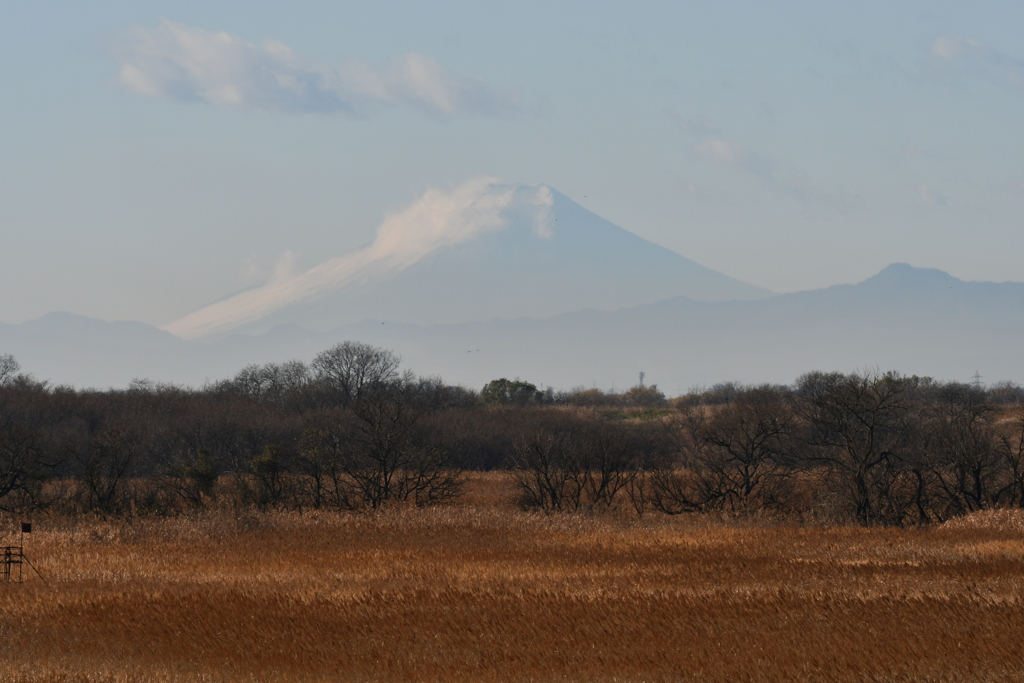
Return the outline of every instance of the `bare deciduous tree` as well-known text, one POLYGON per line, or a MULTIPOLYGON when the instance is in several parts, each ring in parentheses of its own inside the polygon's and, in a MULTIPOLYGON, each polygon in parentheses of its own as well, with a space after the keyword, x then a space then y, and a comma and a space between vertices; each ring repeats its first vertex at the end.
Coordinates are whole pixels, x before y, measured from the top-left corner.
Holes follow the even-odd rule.
POLYGON ((420 414, 415 407, 408 387, 400 385, 378 390, 364 395, 352 408, 354 416, 351 444, 342 461, 342 469, 351 482, 360 500, 374 509, 391 502, 409 501, 424 505, 448 501, 461 494, 462 472, 450 463, 444 446, 416 429, 420 414))
POLYGON ((396 382, 399 378, 398 370, 400 363, 400 358, 390 351, 360 342, 346 341, 320 353, 316 356, 311 365, 316 378, 324 388, 330 391, 340 405, 348 406, 364 398, 367 394, 396 382))
POLYGON ((2 424, 0 428, 0 510, 10 510, 27 504, 32 507, 40 498, 41 487, 47 477, 52 464, 46 462, 44 448, 39 434, 26 426, 15 424, 2 424))
POLYGON ((520 504, 526 508, 538 508, 546 512, 565 511, 575 511, 580 508, 586 479, 586 472, 573 433, 563 430, 558 432, 532 429, 519 435, 513 445, 513 454, 510 469, 519 493, 520 504))
POLYGON ((411 502, 421 506, 450 501, 461 494, 463 481, 461 468, 452 463, 445 444, 437 436, 420 428, 420 411, 416 406, 415 387, 403 382, 367 393, 348 409, 335 416, 330 427, 308 430, 300 440, 298 464, 305 476, 313 505, 329 505, 340 508, 369 507, 376 510, 391 503, 411 502))
POLYGON ((527 415, 513 439, 510 470, 519 493, 520 504, 524 507, 541 509, 547 512, 615 509, 622 497, 632 492, 634 506, 638 503, 636 483, 644 465, 642 450, 627 428, 600 420, 588 413, 580 414, 559 410, 555 412, 537 412, 527 415))
POLYGON ((804 418, 809 426, 809 442, 812 462, 827 467, 836 480, 833 484, 848 496, 855 518, 865 524, 900 522, 904 511, 893 503, 892 497, 903 459, 913 448, 913 418, 909 396, 914 387, 914 379, 891 373, 882 374, 869 372, 863 374, 815 373, 803 375, 797 383, 804 418))
POLYGON ((192 508, 201 508, 210 500, 215 499, 215 490, 219 475, 219 468, 216 461, 210 451, 199 447, 196 451, 179 453, 167 466, 167 472, 164 478, 164 487, 174 496, 192 508))
POLYGON ((4 386, 14 379, 20 369, 20 365, 13 355, 8 354, 4 355, 0 355, 0 386, 4 386))
POLYGON ((336 424, 332 427, 316 427, 307 429, 300 438, 299 443, 297 464, 302 478, 301 483, 305 490, 305 498, 313 508, 330 507, 342 510, 356 507, 353 484, 346 475, 345 464, 351 444, 347 436, 350 430, 336 424))
POLYGON ((947 502, 947 509, 943 511, 943 517, 979 510, 995 505, 999 497, 1000 457, 996 450, 996 437, 990 419, 992 410, 982 389, 966 385, 950 384, 940 390, 929 422, 931 461, 933 475, 947 502))
POLYGON ((666 465, 652 470, 648 476, 646 498, 653 509, 662 513, 672 515, 696 512, 705 509, 705 495, 700 487, 700 483, 690 470, 672 465, 666 465))
POLYGON ((305 389, 310 377, 309 369, 302 361, 293 360, 281 364, 269 363, 261 366, 255 364, 247 366, 237 373, 231 384, 236 391, 252 399, 277 403, 284 403, 290 398, 300 393, 305 389))
POLYGON ((249 469, 255 486, 253 491, 256 504, 261 508, 275 507, 284 502, 290 493, 286 462, 281 448, 275 444, 267 444, 259 454, 252 458, 249 469))
POLYGON ((1006 504, 1024 508, 1024 416, 1019 416, 1016 420, 1002 426, 999 432, 996 448, 998 454, 1002 461, 1006 477, 1005 500, 1006 504))
POLYGON ((624 492, 635 493, 632 500, 634 507, 640 502, 636 495, 642 491, 635 485, 643 470, 643 456, 637 444, 626 430, 605 422, 593 420, 587 427, 577 444, 583 451, 583 460, 586 468, 585 493, 587 506, 592 510, 611 510, 617 507, 619 499, 624 492))
POLYGON ((131 470, 141 446, 138 435, 118 429, 108 429, 96 435, 91 439, 84 449, 74 454, 79 466, 79 478, 84 490, 84 503, 87 509, 109 514, 123 510, 126 504, 126 488, 131 470))
POLYGON ((685 462, 693 473, 703 506, 740 513, 778 507, 786 498, 792 469, 796 422, 795 413, 783 390, 776 387, 763 386, 741 390, 731 402, 716 408, 694 407, 687 411, 691 447, 685 462))

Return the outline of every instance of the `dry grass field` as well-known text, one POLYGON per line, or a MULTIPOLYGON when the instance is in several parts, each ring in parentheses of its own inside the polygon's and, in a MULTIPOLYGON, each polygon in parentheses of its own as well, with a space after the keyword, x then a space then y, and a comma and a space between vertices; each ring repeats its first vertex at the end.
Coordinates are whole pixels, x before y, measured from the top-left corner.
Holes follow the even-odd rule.
POLYGON ((516 511, 505 500, 501 475, 475 475, 467 498, 451 507, 366 514, 268 513, 213 511, 190 517, 112 522, 39 519, 25 547, 47 581, 31 576, 22 584, 0 584, 0 681, 740 681, 1024 681, 1024 512, 991 512, 926 529, 815 528, 692 517, 543 516, 516 511))

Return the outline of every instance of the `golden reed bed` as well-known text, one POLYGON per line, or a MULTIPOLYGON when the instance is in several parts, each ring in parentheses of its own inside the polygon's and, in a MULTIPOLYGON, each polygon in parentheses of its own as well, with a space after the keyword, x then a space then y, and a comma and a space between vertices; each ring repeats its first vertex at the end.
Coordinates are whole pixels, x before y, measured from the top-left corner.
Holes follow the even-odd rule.
POLYGON ((209 512, 192 517, 124 523, 38 520, 25 549, 47 579, 0 586, 0 681, 932 681, 1024 681, 1024 513, 996 511, 925 529, 803 528, 686 517, 545 516, 518 512, 502 501, 500 475, 477 475, 464 502, 447 508, 363 514, 209 512))

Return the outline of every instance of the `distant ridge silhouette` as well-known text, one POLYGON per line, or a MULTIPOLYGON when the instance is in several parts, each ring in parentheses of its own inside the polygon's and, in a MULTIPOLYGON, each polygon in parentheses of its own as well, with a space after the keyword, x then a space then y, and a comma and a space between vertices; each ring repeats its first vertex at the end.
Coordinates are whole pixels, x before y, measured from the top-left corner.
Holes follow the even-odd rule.
POLYGON ((682 296, 611 311, 587 309, 543 318, 525 318, 427 326, 369 319, 318 332, 295 324, 278 326, 261 335, 230 334, 213 341, 186 341, 141 323, 107 323, 67 314, 53 314, 18 325, 0 325, 0 353, 14 353, 25 370, 52 382, 94 387, 125 386, 135 377, 195 386, 229 377, 247 364, 311 359, 317 352, 348 338, 390 348, 403 357, 405 368, 477 388, 493 378, 508 376, 565 389, 580 385, 625 388, 635 383, 638 370, 645 370, 648 381, 673 394, 722 381, 790 383, 803 371, 875 368, 968 382, 976 371, 993 382, 1004 379, 1024 384, 1024 283, 965 282, 937 270, 895 264, 863 282, 746 301, 698 301, 682 296))

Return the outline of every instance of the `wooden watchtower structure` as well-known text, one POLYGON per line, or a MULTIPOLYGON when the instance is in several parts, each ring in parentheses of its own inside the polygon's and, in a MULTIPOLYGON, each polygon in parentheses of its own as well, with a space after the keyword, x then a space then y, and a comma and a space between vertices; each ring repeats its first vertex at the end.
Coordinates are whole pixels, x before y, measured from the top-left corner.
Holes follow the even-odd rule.
POLYGON ((21 540, 18 546, 0 546, 0 580, 7 582, 15 581, 21 583, 24 577, 23 568, 25 564, 29 565, 42 580, 42 576, 24 554, 24 535, 32 532, 32 524, 28 522, 22 522, 21 527, 21 540))
POLYGON ((25 558, 22 546, 0 546, 0 562, 3 581, 8 582, 14 580, 20 583, 23 578, 23 566, 25 562, 25 558), (15 579, 15 567, 17 567, 16 575, 15 579))

